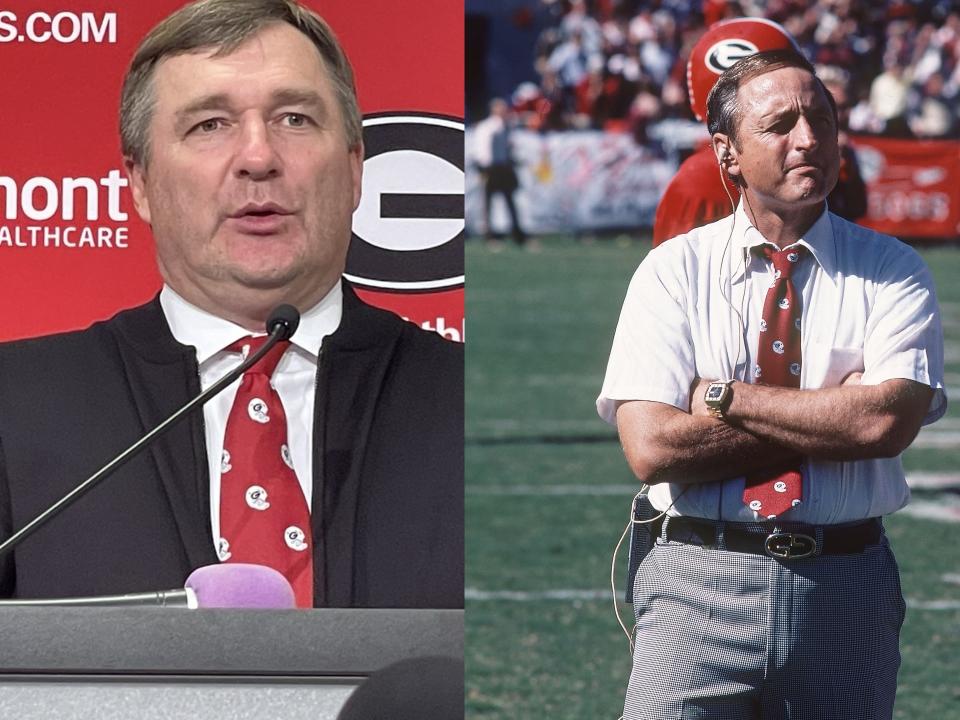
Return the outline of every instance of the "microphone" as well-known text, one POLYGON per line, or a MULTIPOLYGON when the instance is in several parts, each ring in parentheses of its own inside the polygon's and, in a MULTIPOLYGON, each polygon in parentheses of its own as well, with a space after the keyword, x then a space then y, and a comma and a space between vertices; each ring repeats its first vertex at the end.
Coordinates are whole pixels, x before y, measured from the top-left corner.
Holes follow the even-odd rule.
POLYGON ((289 339, 297 328, 301 316, 294 306, 285 304, 279 306, 270 313, 265 327, 270 337, 259 350, 249 356, 237 367, 190 401, 113 459, 0 544, 0 557, 8 553, 17 545, 55 516, 64 510, 148 446, 157 438, 196 408, 201 406, 228 386, 262 358, 278 341, 289 339))
POLYGON ((282 304, 274 309, 270 314, 266 322, 266 332, 272 336, 275 332, 279 333, 278 340, 288 340, 295 332, 299 325, 300 319, 300 313, 294 306, 287 304, 282 304))
POLYGON ((296 607, 294 591, 284 576, 275 569, 261 565, 238 563, 226 563, 198 568, 188 576, 183 589, 104 596, 46 599, 17 599, 0 601, 0 607, 13 606, 40 607, 48 606, 67 607, 168 607, 194 609, 203 608, 258 609, 292 609, 296 607))

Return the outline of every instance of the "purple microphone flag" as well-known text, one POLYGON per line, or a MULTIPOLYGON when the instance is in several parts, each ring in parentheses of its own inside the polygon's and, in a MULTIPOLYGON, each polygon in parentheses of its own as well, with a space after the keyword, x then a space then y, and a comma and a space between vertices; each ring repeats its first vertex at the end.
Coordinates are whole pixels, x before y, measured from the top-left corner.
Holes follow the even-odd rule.
POLYGON ((185 587, 193 590, 196 595, 199 608, 268 609, 292 609, 296 607, 292 588, 284 576, 274 569, 261 565, 238 563, 225 563, 201 567, 192 572, 186 581, 185 587))

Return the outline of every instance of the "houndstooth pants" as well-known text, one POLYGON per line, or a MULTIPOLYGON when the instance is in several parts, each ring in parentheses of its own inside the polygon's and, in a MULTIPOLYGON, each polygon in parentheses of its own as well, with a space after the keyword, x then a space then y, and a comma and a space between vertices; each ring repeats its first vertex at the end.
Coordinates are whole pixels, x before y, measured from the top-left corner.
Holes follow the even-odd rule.
POLYGON ((733 552, 664 540, 665 532, 638 568, 633 598, 637 624, 633 667, 626 695, 623 720, 889 720, 892 714, 900 656, 898 642, 905 609, 897 567, 885 536, 862 553, 777 561, 764 555, 733 552))

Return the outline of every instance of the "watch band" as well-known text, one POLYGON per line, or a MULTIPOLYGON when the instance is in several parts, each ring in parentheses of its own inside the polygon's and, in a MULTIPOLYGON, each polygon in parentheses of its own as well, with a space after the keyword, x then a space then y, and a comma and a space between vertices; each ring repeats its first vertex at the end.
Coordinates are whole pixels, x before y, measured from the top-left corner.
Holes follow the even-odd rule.
POLYGON ((725 419, 725 413, 731 403, 733 394, 732 387, 733 380, 715 381, 709 384, 705 392, 704 401, 711 415, 716 418, 721 420, 725 419))

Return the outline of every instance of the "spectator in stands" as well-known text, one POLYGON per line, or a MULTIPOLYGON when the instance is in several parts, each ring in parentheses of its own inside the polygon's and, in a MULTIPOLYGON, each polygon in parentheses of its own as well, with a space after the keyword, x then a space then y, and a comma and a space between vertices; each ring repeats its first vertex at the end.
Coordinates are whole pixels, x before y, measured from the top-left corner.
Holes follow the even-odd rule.
POLYGON ((944 138, 953 134, 956 124, 956 119, 949 106, 943 99, 944 84, 942 76, 936 73, 928 76, 924 82, 911 88, 908 98, 907 122, 912 133, 919 138, 944 138))
POLYGON ((859 89, 855 94, 856 101, 851 104, 848 123, 851 131, 859 134, 880 135, 884 130, 885 122, 875 111, 870 103, 868 89, 859 89))
POLYGON ((648 133, 648 127, 662 116, 663 105, 655 86, 651 81, 644 82, 630 106, 629 115, 629 127, 636 143, 640 145, 647 145, 650 141, 648 133))
POLYGON ((675 23, 667 11, 659 11, 654 14, 653 37, 644 41, 639 44, 639 55, 645 71, 657 85, 662 85, 666 80, 675 56, 675 48, 672 41, 675 30, 675 23))
POLYGON ((828 196, 827 201, 830 211, 850 221, 855 221, 866 215, 868 207, 866 186, 861 174, 856 154, 848 136, 850 111, 849 94, 849 75, 841 68, 833 66, 823 66, 817 71, 821 80, 834 99, 837 114, 838 136, 838 143, 840 154, 840 168, 837 184, 828 196))
POLYGON ((571 36, 556 46, 547 60, 546 68, 557 76, 559 80, 564 110, 570 113, 575 112, 577 90, 581 83, 587 80, 588 72, 596 68, 598 64, 602 65, 602 60, 598 54, 589 54, 583 44, 581 32, 575 29, 571 36))
POLYGON ((910 85, 908 74, 904 67, 902 57, 898 57, 895 53, 888 51, 884 57, 885 70, 874 79, 870 87, 869 102, 874 113, 883 124, 883 134, 892 137, 910 137, 911 133, 907 121, 907 97, 910 85))
POLYGON ((569 10, 561 22, 561 30, 563 35, 568 38, 577 36, 587 57, 600 55, 602 43, 602 34, 601 27, 597 20, 589 14, 584 0, 571 0, 569 10))
MULTIPOLYGON (((949 4, 933 0, 916 0, 912 2, 856 3, 849 0, 816 3, 812 0, 714 0, 694 3, 689 0, 662 2, 655 7, 639 2, 598 2, 541 0, 557 23, 544 30, 536 43, 537 70, 545 87, 559 75, 564 105, 553 107, 549 125, 554 129, 588 126, 621 131, 634 130, 619 116, 611 116, 608 102, 583 103, 584 97, 596 99, 596 84, 590 85, 589 72, 603 72, 605 91, 608 77, 620 73, 642 90, 662 98, 664 112, 676 107, 671 98, 692 44, 684 40, 723 19, 750 16, 780 22, 810 61, 822 65, 835 65, 848 69, 852 88, 869 88, 880 74, 893 73, 892 64, 919 84, 917 100, 926 110, 913 112, 936 119, 935 127, 942 126, 942 111, 945 107, 954 126, 958 109, 950 102, 960 94, 960 15, 949 4), (930 91, 921 91, 929 75, 934 72, 945 79, 939 103, 923 103, 930 91), (638 75, 631 78, 632 64, 637 63, 638 75), (611 70, 611 60, 621 58, 614 64, 622 70, 611 70), (584 107, 592 117, 583 118, 584 107)), ((860 108, 851 119, 853 130, 909 137, 901 80, 886 75, 880 83, 875 101, 881 120, 860 108), (882 98, 884 83, 894 91, 885 103, 882 98)))

